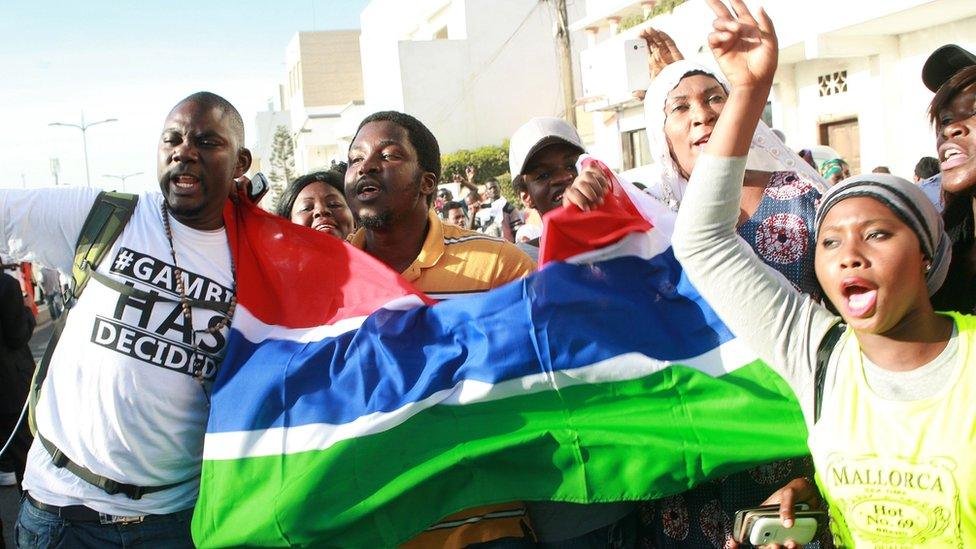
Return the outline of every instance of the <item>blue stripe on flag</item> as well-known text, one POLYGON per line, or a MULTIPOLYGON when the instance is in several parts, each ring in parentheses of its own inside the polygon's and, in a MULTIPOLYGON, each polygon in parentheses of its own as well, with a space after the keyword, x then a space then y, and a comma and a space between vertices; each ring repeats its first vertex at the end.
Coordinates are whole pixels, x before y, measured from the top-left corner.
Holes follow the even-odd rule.
POLYGON ((379 311, 370 316, 358 331, 311 343, 269 340, 254 345, 232 329, 227 355, 215 386, 213 412, 208 428, 210 432, 240 431, 317 423, 343 424, 370 413, 392 411, 468 380, 496 383, 540 372, 583 367, 633 351, 661 360, 676 360, 700 355, 734 338, 688 282, 669 249, 649 261, 629 256, 590 265, 555 263, 525 279, 484 294, 406 311, 379 311))

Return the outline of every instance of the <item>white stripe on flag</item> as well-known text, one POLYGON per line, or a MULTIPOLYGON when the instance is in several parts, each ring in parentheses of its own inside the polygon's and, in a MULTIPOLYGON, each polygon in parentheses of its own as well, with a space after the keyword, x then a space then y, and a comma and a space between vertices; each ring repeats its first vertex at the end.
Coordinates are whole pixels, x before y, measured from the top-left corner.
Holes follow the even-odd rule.
MULTIPOLYGON (((324 325, 307 328, 288 328, 264 323, 255 316, 244 306, 238 305, 232 327, 248 340, 257 343, 270 339, 291 341, 299 343, 306 343, 339 336, 344 333, 357 330, 368 316, 349 317, 331 325, 324 325)), ((383 305, 382 309, 401 311, 411 309, 425 304, 418 296, 409 295, 397 298, 383 305)))
POLYGON ((451 388, 440 391, 420 401, 408 404, 389 412, 377 412, 360 417, 348 423, 338 425, 321 423, 290 427, 278 427, 264 430, 210 433, 205 436, 204 459, 220 460, 288 454, 317 450, 324 450, 344 440, 380 433, 398 426, 423 411, 437 405, 464 405, 497 400, 517 395, 524 395, 559 389, 576 385, 639 379, 660 371, 676 363, 698 370, 712 377, 718 377, 736 370, 758 359, 756 355, 736 338, 699 356, 672 362, 654 359, 638 353, 628 353, 590 365, 570 370, 533 374, 495 384, 480 381, 464 380, 451 388))

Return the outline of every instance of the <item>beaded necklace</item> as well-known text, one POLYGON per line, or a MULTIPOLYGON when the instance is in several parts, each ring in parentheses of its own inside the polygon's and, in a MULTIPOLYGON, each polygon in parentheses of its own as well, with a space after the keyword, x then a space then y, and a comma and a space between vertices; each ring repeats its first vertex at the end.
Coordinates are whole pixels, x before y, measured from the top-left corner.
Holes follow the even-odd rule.
MULTIPOLYGON (((164 200, 161 206, 163 223, 170 250, 173 263, 175 280, 184 319, 192 329, 192 309, 186 292, 182 269, 178 266, 168 211, 164 200)), ((232 281, 235 285, 226 315, 212 326, 198 330, 193 330, 194 336, 193 348, 194 356, 198 346, 196 334, 204 332, 213 335, 230 324, 233 318, 237 306, 236 283, 236 273, 232 256, 231 259, 231 267, 232 281)), ((193 377, 202 384, 204 383, 202 367, 194 360, 193 371, 193 377)))

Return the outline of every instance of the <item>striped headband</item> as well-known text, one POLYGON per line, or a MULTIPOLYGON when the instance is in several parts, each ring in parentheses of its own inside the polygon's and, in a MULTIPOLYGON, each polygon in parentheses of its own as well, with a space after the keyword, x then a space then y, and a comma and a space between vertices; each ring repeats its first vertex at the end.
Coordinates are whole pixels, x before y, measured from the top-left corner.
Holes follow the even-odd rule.
POLYGON ((871 173, 848 178, 830 188, 822 198, 816 217, 816 226, 819 240, 820 228, 826 215, 833 206, 845 199, 864 196, 876 199, 891 210, 914 231, 920 242, 923 251, 932 263, 932 267, 926 275, 926 282, 930 296, 941 286, 945 279, 951 258, 951 242, 945 230, 942 218, 920 188, 904 179, 893 175, 871 173))

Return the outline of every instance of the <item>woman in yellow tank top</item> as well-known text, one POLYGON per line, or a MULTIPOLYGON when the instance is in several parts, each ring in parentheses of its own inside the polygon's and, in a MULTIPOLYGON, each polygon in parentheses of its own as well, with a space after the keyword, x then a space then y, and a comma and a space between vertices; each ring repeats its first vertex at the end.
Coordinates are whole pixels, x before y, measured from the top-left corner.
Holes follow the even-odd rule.
MULTIPOLYGON (((740 336, 790 383, 803 407, 820 490, 830 505, 833 533, 839 546, 876 547, 976 547, 976 369, 973 347, 976 340, 976 317, 935 312, 929 297, 944 281, 952 252, 940 217, 919 187, 892 175, 872 174, 846 179, 824 195, 817 218, 815 265, 818 280, 841 317, 800 294, 761 264, 734 232, 749 140, 764 108, 776 68, 778 48, 772 23, 761 9, 755 19, 742 0, 731 0, 735 16, 718 0, 706 0, 718 16, 708 43, 733 89, 691 179, 675 228, 674 250, 691 281, 733 331, 740 336), (847 324, 838 342, 819 352, 826 337, 839 322, 847 324), (821 374, 817 375, 818 354, 823 356, 821 374)), ((967 98, 948 102, 938 124, 959 167, 975 160, 976 85, 959 93, 967 98)))

